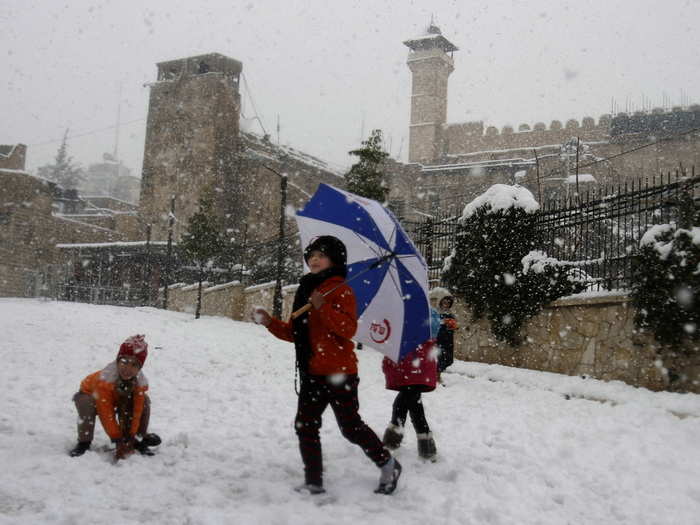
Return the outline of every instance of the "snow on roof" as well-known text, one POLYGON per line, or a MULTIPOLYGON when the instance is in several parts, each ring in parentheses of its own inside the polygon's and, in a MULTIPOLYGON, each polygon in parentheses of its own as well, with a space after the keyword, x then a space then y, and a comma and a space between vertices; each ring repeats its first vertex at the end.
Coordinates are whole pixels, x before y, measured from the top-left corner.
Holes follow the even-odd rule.
POLYGON ((515 178, 522 178, 526 177, 527 173, 527 170, 518 170, 514 175, 515 178))
POLYGON ((220 284, 206 288, 206 290, 203 290, 203 293, 207 293, 225 289, 231 287, 236 286, 240 286, 241 282, 239 280, 236 280, 232 281, 220 284))
MULTIPOLYGON (((145 241, 132 241, 126 242, 93 243, 63 243, 55 244, 56 248, 67 249, 95 248, 112 247, 127 247, 144 246, 148 243, 145 241)), ((151 241, 149 245, 167 245, 167 241, 151 241)), ((172 242, 173 246, 177 245, 177 242, 172 242)))
POLYGON ((527 166, 536 164, 535 159, 502 159, 478 161, 473 162, 424 166, 421 167, 421 171, 426 172, 455 171, 458 170, 478 168, 499 167, 527 166))
POLYGON ((502 184, 494 184, 487 191, 466 205, 460 220, 466 220, 482 206, 489 205, 492 212, 508 209, 514 207, 520 208, 529 213, 535 212, 539 209, 539 205, 530 191, 523 187, 518 185, 513 186, 502 184))
POLYGON ((297 161, 325 171, 339 177, 344 177, 345 170, 343 170, 333 167, 324 161, 287 145, 277 145, 266 141, 256 133, 250 132, 244 132, 241 134, 261 147, 256 150, 256 154, 262 157, 267 157, 271 160, 280 161, 280 155, 289 157, 297 161))
POLYGON ((576 184, 578 178, 578 183, 596 182, 595 177, 591 174, 585 174, 573 175, 569 175, 564 182, 567 184, 576 184))

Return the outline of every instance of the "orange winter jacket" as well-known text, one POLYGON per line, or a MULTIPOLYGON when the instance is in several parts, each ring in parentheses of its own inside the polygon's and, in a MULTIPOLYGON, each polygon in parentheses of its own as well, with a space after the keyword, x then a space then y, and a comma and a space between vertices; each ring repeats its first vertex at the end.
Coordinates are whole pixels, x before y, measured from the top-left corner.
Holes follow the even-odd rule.
MULTIPOLYGON (((93 373, 84 378, 80 386, 80 391, 86 394, 92 395, 96 402, 96 409, 105 431, 111 439, 118 439, 124 437, 116 418, 117 402, 116 384, 118 379, 117 362, 112 362, 102 370, 93 373)), ((146 376, 139 370, 133 394, 133 412, 130 431, 130 437, 136 435, 144 408, 145 398, 145 393, 148 389, 148 382, 146 376)))
MULTIPOLYGON (((345 280, 338 275, 327 279, 316 288, 322 294, 338 286, 324 298, 326 302, 318 309, 312 307, 309 313, 309 338, 311 345, 311 355, 309 365, 309 372, 314 375, 351 374, 357 374, 357 359, 354 352, 354 344, 351 340, 357 329, 356 301, 353 291, 348 285, 342 284, 345 280)), ((276 337, 290 342, 294 341, 292 320, 285 322, 273 317, 267 329, 276 337)))

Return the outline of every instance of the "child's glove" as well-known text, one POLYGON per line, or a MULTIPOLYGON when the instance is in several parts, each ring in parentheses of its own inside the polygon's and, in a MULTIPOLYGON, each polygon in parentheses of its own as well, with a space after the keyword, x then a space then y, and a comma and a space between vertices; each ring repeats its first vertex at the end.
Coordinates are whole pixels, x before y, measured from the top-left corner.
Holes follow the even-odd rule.
POLYGON ((448 318, 444 320, 444 324, 448 330, 455 331, 458 327, 456 320, 451 318, 448 318))
POLYGON ((251 313, 251 319, 254 323, 262 325, 266 327, 271 323, 271 317, 267 311, 262 308, 256 307, 251 313))
POLYGON ((115 462, 125 458, 134 453, 134 440, 131 436, 127 438, 121 438, 116 440, 115 462))

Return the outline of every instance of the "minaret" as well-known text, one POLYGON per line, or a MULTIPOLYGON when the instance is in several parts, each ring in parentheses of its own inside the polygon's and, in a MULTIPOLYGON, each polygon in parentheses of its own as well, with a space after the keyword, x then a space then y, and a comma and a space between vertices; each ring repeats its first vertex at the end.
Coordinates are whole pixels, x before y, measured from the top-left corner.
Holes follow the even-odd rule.
POLYGON ((431 21, 427 34, 404 42, 410 49, 407 64, 412 74, 412 86, 409 143, 409 162, 429 163, 437 159, 441 153, 442 128, 446 121, 448 77, 454 69, 452 53, 459 49, 442 35, 440 29, 431 21))
POLYGON ((178 240, 185 231, 189 217, 198 210, 198 201, 203 191, 213 191, 220 203, 215 203, 224 216, 229 209, 238 209, 237 193, 230 190, 238 186, 235 166, 238 143, 240 107, 239 80, 243 65, 239 61, 216 53, 212 53, 158 63, 158 81, 151 84, 140 199, 140 214, 143 222, 152 226, 152 240, 167 239, 171 198, 175 196, 175 209, 174 240, 178 240))

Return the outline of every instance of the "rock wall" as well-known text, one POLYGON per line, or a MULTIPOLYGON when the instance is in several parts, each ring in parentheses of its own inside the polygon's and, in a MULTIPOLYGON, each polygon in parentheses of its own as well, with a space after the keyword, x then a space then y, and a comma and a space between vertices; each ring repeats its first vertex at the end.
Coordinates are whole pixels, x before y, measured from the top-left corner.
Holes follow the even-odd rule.
MULTIPOLYGON (((635 311, 626 295, 563 299, 555 302, 525 324, 523 330, 528 340, 519 347, 512 347, 496 339, 491 331, 489 322, 485 320, 473 321, 469 312, 460 302, 456 301, 456 312, 460 326, 455 338, 455 352, 458 359, 573 375, 584 375, 603 380, 619 380, 629 384, 654 390, 674 390, 700 393, 700 357, 689 358, 673 354, 655 342, 652 334, 641 332, 634 325, 635 311)), ((698 356, 698 344, 686 347, 698 356)))

